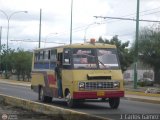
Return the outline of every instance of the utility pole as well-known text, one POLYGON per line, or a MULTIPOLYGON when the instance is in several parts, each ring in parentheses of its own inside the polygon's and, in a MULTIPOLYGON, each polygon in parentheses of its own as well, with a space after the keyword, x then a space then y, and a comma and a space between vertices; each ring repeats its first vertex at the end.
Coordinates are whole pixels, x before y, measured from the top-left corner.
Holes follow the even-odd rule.
POLYGON ((138 45, 139 31, 139 12, 140 0, 137 0, 137 8, 136 21, 136 33, 135 46, 135 52, 134 65, 134 89, 138 88, 137 87, 137 69, 138 55, 138 45))
POLYGON ((0 71, 1 69, 1 44, 2 32, 2 25, 0 28, 0 71))
POLYGON ((73 5, 73 0, 71 0, 71 17, 70 30, 70 44, 72 44, 72 17, 73 5))
POLYGON ((2 26, 0 26, 0 54, 1 52, 1 44, 2 32, 2 26))
POLYGON ((39 46, 38 46, 40 49, 41 45, 40 47, 41 41, 41 20, 42 10, 40 8, 40 17, 39 30, 39 46))

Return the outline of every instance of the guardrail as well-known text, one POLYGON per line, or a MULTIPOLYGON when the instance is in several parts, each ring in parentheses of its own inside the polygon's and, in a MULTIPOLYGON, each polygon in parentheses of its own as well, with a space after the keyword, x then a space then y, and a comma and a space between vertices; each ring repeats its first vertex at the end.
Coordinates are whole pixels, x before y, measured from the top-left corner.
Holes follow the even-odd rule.
POLYGON ((57 106, 49 105, 41 103, 28 100, 15 97, 5 95, 1 94, 0 95, 0 103, 3 103, 18 107, 23 108, 29 110, 31 110, 35 112, 41 113, 52 116, 56 118, 58 117, 63 120, 108 120, 110 119, 106 118, 101 117, 88 114, 84 113, 71 110, 58 107, 57 106))

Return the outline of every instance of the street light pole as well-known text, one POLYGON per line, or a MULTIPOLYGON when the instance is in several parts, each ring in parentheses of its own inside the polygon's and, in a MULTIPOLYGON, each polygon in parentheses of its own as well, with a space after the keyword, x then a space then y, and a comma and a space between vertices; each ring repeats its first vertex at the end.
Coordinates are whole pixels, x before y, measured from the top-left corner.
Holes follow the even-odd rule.
POLYGON ((73 10, 73 0, 71 0, 71 19, 70 23, 71 21, 70 26, 70 44, 72 44, 72 16, 73 12, 72 14, 73 10))
POLYGON ((40 49, 41 45, 41 25, 42 13, 42 9, 40 9, 40 17, 39 30, 39 46, 38 46, 40 49))
POLYGON ((135 46, 135 54, 134 67, 134 89, 138 88, 137 87, 137 69, 138 55, 138 45, 139 31, 139 12, 140 0, 137 0, 137 11, 136 24, 136 33, 135 46))
POLYGON ((0 26, 0 71, 1 69, 1 44, 2 32, 2 26, 0 26))
POLYGON ((9 15, 7 14, 2 10, 0 10, 0 12, 1 12, 6 16, 7 20, 7 52, 8 50, 8 46, 9 34, 10 20, 13 15, 21 12, 26 13, 28 12, 26 11, 19 11, 13 12, 13 13, 9 15))
MULTIPOLYGON (((7 14, 2 10, 0 10, 0 12, 4 14, 7 20, 7 55, 8 53, 8 47, 9 33, 9 27, 10 23, 9 25, 11 17, 16 14, 22 12, 27 13, 27 11, 18 11, 14 12, 9 15, 7 14)), ((6 78, 8 77, 7 72, 7 67, 8 69, 7 64, 6 62, 6 70, 5 74, 6 78)))

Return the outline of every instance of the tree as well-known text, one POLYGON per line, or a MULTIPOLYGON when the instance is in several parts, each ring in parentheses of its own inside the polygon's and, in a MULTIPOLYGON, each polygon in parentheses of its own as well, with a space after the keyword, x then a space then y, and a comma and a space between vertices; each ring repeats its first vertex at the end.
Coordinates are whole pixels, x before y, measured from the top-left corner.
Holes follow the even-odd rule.
POLYGON ((119 40, 117 35, 116 35, 110 40, 106 40, 108 39, 103 40, 102 37, 100 37, 98 42, 103 43, 116 45, 119 58, 121 66, 121 67, 123 73, 126 69, 127 71, 127 69, 131 64, 132 62, 133 64, 133 55, 129 50, 127 47, 129 46, 129 41, 128 41, 124 43, 123 43, 119 40))
POLYGON ((18 80, 20 80, 20 76, 22 76, 22 78, 24 81, 27 76, 28 82, 31 76, 31 69, 32 57, 32 53, 24 51, 20 49, 15 50, 17 51, 11 49, 10 47, 7 52, 6 47, 5 45, 2 45, 2 52, 0 58, 1 56, 1 71, 5 71, 5 78, 7 78, 8 79, 13 73, 17 75, 18 80))
POLYGON ((6 46, 4 45, 2 45, 2 49, 1 60, 1 70, 4 71, 5 71, 5 78, 9 78, 9 77, 11 74, 10 70, 11 71, 13 67, 12 55, 13 55, 15 50, 13 48, 13 50, 9 48, 10 49, 6 50, 6 46))
POLYGON ((159 25, 155 27, 146 27, 140 30, 139 40, 138 45, 139 46, 138 49, 139 58, 142 62, 151 66, 152 68, 153 66, 154 74, 154 79, 156 83, 160 83, 160 27, 159 25))
POLYGON ((26 52, 22 50, 18 49, 18 50, 19 51, 15 52, 14 57, 15 58, 14 65, 15 65, 14 68, 16 71, 16 75, 17 73, 18 80, 20 80, 20 75, 21 75, 23 80, 25 80, 26 75, 29 82, 29 79, 31 75, 30 76, 31 72, 31 68, 32 58, 32 54, 30 52, 26 52))

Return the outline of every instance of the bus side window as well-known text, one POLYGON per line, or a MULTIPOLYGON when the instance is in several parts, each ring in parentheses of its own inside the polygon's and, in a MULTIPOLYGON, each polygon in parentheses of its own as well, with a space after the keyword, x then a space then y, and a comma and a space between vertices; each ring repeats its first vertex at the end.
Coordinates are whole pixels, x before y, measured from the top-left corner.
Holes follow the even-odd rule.
POLYGON ((63 68, 67 68, 65 69, 70 68, 71 68, 71 56, 70 49, 65 49, 64 53, 63 64, 63 68))
POLYGON ((48 50, 48 60, 50 60, 50 56, 51 54, 50 50, 48 50))
POLYGON ((40 51, 40 59, 38 60, 43 60, 43 53, 44 55, 43 51, 40 51))
POLYGON ((51 51, 50 49, 50 69, 55 69, 56 65, 57 56, 57 52, 56 49, 52 49, 51 51))
POLYGON ((62 65, 62 61, 63 57, 62 58, 63 54, 62 53, 58 53, 57 59, 60 63, 60 65, 62 65))
POLYGON ((34 55, 34 65, 33 69, 37 69, 38 68, 38 64, 40 57, 40 56, 39 52, 35 52, 34 55))

